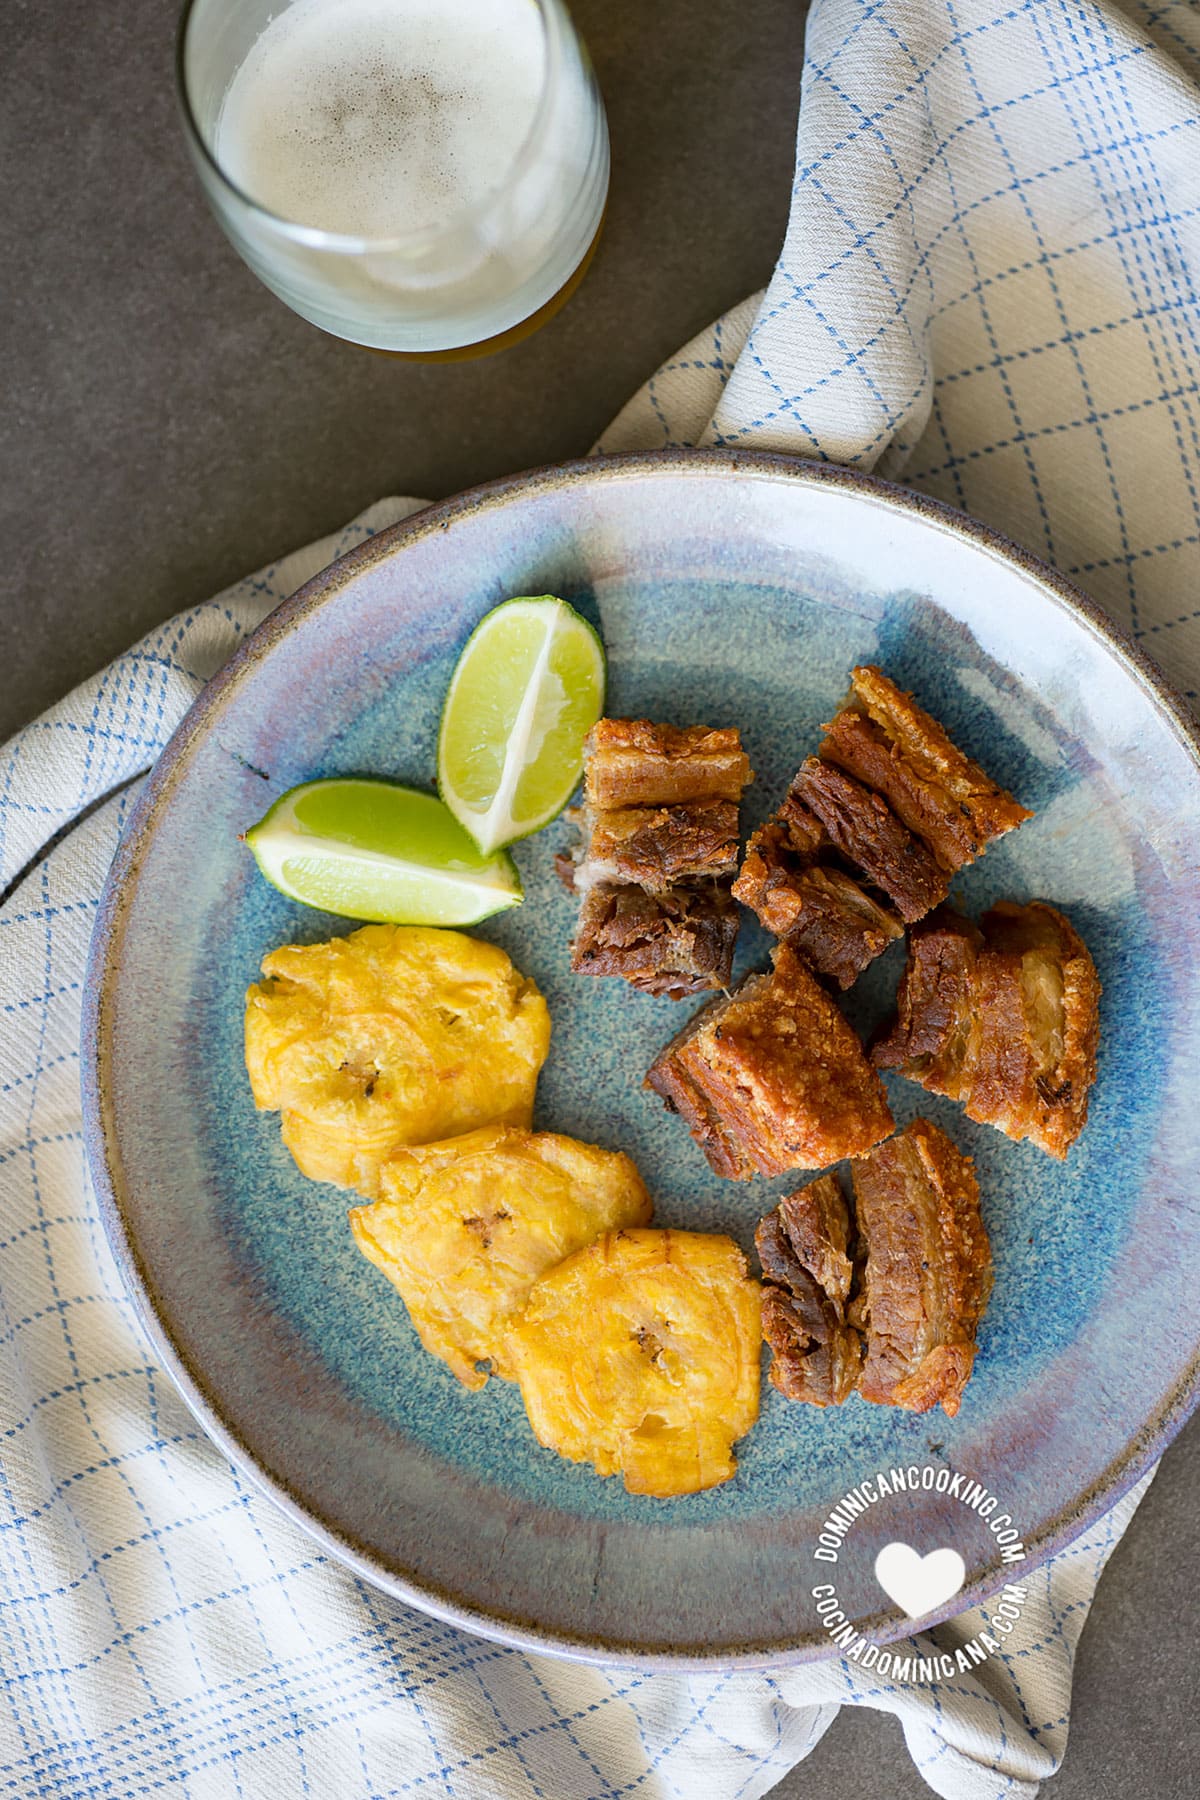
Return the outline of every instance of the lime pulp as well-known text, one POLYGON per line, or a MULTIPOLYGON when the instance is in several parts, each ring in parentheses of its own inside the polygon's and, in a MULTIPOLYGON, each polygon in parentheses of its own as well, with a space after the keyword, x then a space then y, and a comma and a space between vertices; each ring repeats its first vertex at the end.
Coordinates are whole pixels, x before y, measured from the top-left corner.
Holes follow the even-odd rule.
POLYGON ((490 610, 471 635, 457 663, 444 704, 438 743, 438 786, 443 801, 485 854, 542 828, 565 807, 581 775, 585 737, 603 712, 606 672, 603 644, 591 624, 560 598, 545 596, 514 598, 490 610))
POLYGON ((244 837, 266 879, 287 896, 303 904, 357 920, 454 927, 473 924, 520 903, 524 895, 514 863, 506 853, 484 855, 447 808, 436 796, 376 779, 334 778, 306 783, 288 791, 244 837))

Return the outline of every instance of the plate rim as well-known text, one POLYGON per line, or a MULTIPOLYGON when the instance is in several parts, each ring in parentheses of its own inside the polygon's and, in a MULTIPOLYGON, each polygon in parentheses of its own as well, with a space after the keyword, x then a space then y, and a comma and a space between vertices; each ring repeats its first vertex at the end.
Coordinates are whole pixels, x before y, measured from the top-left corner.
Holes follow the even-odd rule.
MULTIPOLYGON (((180 1349, 154 1305, 153 1286, 122 1203, 108 1151, 104 1026, 124 920, 142 853, 196 737, 205 734, 225 698, 301 619, 331 601, 362 569, 393 555, 407 543, 443 532, 457 519, 542 491, 611 478, 753 476, 852 491, 975 545, 1037 584, 1052 602, 1079 621, 1145 692, 1200 772, 1200 724, 1156 662, 1074 582, 996 529, 939 500, 876 476, 834 464, 761 451, 687 448, 592 456, 536 467, 473 486, 384 527, 327 565, 274 608, 201 689, 149 771, 106 877, 89 946, 81 1011, 81 1090, 84 1147, 104 1232, 142 1332, 198 1424, 252 1487, 353 1574, 437 1620, 524 1651, 593 1663, 675 1671, 762 1670, 837 1659, 838 1648, 813 1637, 714 1649, 645 1646, 546 1628, 527 1617, 464 1603, 426 1579, 395 1572, 310 1512, 282 1476, 271 1473, 221 1414, 220 1401, 180 1349)), ((1200 1342, 1189 1365, 1151 1420, 1084 1492, 1025 1543, 1031 1574, 1106 1514, 1147 1473, 1200 1404, 1200 1342)), ((1005 1584, 1003 1568, 981 1578, 919 1623, 922 1632, 985 1601, 1005 1584)), ((914 1635, 912 1620, 895 1608, 863 1621, 881 1646, 914 1635)))

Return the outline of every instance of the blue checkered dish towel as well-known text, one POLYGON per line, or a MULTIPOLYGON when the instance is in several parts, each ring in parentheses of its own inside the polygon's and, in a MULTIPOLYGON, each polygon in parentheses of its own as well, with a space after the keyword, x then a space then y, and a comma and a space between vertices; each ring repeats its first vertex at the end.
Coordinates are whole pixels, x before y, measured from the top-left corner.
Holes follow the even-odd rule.
MULTIPOLYGON (((78 1035, 81 974, 99 891, 137 786, 196 693, 272 605, 357 538, 418 504, 388 500, 343 532, 171 621, 0 752, 0 1146, 0 1796, 133 1796, 174 1789, 195 1798, 423 1795, 508 1800, 758 1796, 808 1752, 846 1703, 894 1712, 919 1770, 936 1793, 975 1800, 1033 1795, 1065 1751, 1073 1653, 1102 1567, 1137 1503, 1136 1492, 1032 1580, 1019 1652, 951 1685, 898 1687, 839 1661, 768 1676, 675 1676, 579 1667, 511 1652, 426 1619, 352 1579, 255 1495, 201 1434, 140 1340, 101 1232, 80 1146, 78 1035)), ((703 441, 805 452, 898 476, 1001 527, 1089 588, 1193 697, 1200 684, 1200 303, 1200 15, 1188 4, 1111 6, 1075 0, 815 0, 810 18, 790 229, 773 282, 690 345, 636 396, 602 442, 607 451, 703 441)), ((934 1635, 945 1644, 976 1629, 970 1616, 934 1635)))

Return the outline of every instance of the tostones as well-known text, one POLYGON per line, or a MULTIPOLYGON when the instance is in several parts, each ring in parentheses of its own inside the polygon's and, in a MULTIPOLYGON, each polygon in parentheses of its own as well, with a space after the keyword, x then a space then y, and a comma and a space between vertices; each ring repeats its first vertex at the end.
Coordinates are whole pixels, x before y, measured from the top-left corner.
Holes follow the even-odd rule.
POLYGON ((616 1230, 566 1259, 534 1284, 524 1315, 508 1332, 504 1353, 520 1384, 531 1425, 540 1443, 573 1461, 590 1461, 601 1476, 621 1471, 628 1492, 664 1496, 692 1493, 723 1482, 737 1471, 731 1445, 751 1428, 758 1415, 761 1343, 759 1290, 737 1245, 727 1237, 668 1230, 616 1230))
POLYGON ((483 1387, 488 1362, 494 1374, 512 1376, 503 1348, 504 1331, 523 1307, 533 1282, 548 1269, 614 1226, 648 1222, 652 1202, 631 1158, 561 1136, 492 1125, 455 1139, 399 1152, 380 1171, 381 1199, 372 1206, 353 1208, 349 1217, 359 1247, 397 1286, 425 1348, 443 1360, 467 1388, 483 1387))
POLYGON ((282 1138, 304 1174, 378 1197, 380 1164, 402 1147, 447 1138, 493 1122, 530 1126, 537 1076, 549 1048, 550 1020, 544 998, 499 947, 451 930, 370 924, 345 937, 314 945, 285 945, 263 958, 263 981, 248 989, 245 1023, 245 1060, 257 1107, 282 1112, 282 1138))

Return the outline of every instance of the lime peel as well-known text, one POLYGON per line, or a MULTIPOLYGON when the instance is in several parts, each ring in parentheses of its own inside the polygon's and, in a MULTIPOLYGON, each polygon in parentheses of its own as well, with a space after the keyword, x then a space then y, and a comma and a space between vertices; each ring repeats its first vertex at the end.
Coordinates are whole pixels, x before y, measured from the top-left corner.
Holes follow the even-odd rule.
POLYGON ((286 793, 244 837, 266 879, 291 899, 343 916, 375 922, 452 926, 476 924, 495 913, 520 904, 523 894, 515 864, 505 852, 485 858, 436 796, 379 780, 335 778, 302 784, 286 793))

